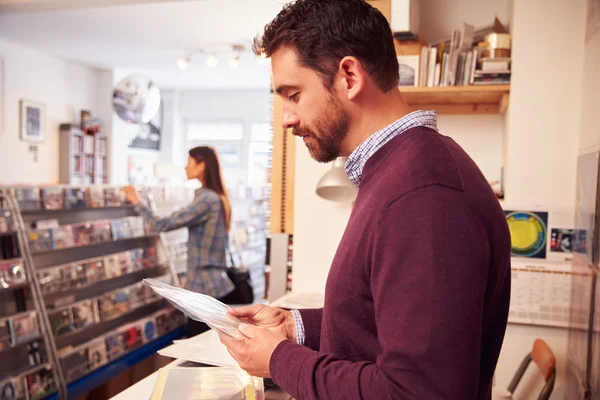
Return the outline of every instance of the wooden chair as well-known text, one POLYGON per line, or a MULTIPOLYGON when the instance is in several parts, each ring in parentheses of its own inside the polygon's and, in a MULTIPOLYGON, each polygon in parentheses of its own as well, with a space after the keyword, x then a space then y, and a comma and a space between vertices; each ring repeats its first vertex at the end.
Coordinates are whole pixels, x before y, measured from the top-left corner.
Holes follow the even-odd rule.
POLYGON ((551 349, 543 340, 538 338, 535 341, 531 352, 525 357, 514 376, 508 388, 509 391, 514 394, 516 388, 523 376, 527 368, 531 361, 535 362, 545 381, 545 384, 537 400, 548 400, 553 390, 556 377, 556 359, 551 349))

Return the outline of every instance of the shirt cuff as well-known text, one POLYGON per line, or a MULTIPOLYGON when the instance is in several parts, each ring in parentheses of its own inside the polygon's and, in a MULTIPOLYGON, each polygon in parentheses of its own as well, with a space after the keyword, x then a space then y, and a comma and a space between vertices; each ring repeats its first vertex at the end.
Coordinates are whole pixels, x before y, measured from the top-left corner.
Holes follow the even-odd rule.
POLYGON ((294 324, 296 336, 296 340, 299 345, 304 345, 305 339, 305 331, 304 326, 300 312, 297 310, 291 310, 292 315, 294 320, 294 324))

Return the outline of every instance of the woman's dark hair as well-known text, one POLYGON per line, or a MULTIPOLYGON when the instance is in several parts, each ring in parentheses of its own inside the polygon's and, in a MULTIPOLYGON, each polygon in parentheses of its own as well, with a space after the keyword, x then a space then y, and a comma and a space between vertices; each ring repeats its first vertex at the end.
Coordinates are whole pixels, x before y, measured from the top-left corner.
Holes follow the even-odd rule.
POLYGON ((231 222, 231 212, 232 214, 231 204, 229 200, 226 187, 223 180, 220 165, 217 154, 213 148, 206 146, 199 146, 189 150, 189 156, 194 159, 197 163, 204 162, 205 164, 204 175, 204 181, 203 186, 217 193, 221 199, 227 232, 230 230, 231 222))
POLYGON ((301 64, 317 72, 323 79, 324 84, 329 90, 342 59, 347 56, 352 56, 357 58, 378 87, 384 92, 397 88, 399 77, 399 68, 391 28, 382 13, 363 0, 298 0, 284 6, 282 10, 265 28, 262 37, 255 38, 253 52, 269 57, 280 48, 288 46, 295 50, 301 64))

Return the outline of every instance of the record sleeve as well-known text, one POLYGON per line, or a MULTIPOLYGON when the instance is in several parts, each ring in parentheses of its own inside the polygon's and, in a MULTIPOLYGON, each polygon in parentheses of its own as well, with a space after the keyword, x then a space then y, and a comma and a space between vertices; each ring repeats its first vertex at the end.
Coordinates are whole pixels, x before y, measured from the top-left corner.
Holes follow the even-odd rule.
POLYGON ((26 375, 25 380, 26 381, 30 400, 38 400, 43 398, 49 395, 54 389, 54 380, 52 372, 50 367, 36 371, 32 374, 26 375))
POLYGON ((9 210, 4 210, 0 209, 0 233, 8 233, 16 231, 16 227, 15 225, 14 218, 9 210))
POLYGON ((7 379, 0 382, 0 400, 26 400, 26 393, 23 378, 20 376, 7 379))
POLYGON ((141 345, 143 340, 142 337, 141 327, 138 325, 133 325, 121 331, 122 333, 126 351, 130 351, 135 349, 141 345))
POLYGON ((8 319, 0 319, 0 350, 5 350, 11 347, 12 345, 11 340, 10 327, 10 323, 8 319))
POLYGON ((140 237, 145 235, 145 223, 143 218, 139 216, 134 216, 136 217, 127 217, 128 222, 129 220, 129 225, 132 238, 133 237, 140 237))
POLYGON ((63 370, 65 371, 67 381, 70 382, 75 380, 85 375, 90 371, 89 366, 88 348, 81 348, 81 349, 75 350, 66 355, 61 358, 61 362, 63 366, 63 370))
POLYGON ((141 323, 142 333, 142 337, 144 344, 153 340, 157 337, 157 333, 156 322, 153 316, 149 318, 144 320, 143 319, 141 323))
POLYGON ((113 278, 119 276, 120 276, 120 266, 119 259, 118 255, 114 254, 105 258, 104 261, 105 268, 106 274, 107 279, 113 278))
POLYGON ((109 221, 98 221, 93 223, 94 241, 96 243, 106 242, 112 240, 112 236, 111 225, 109 221))
POLYGON ((53 250, 53 246, 54 244, 51 229, 43 229, 29 232, 29 241, 30 247, 33 252, 40 252, 53 250))
POLYGON ((132 264, 131 256, 129 252, 118 253, 119 267, 120 275, 123 275, 128 274, 134 271, 133 262, 132 264))
POLYGON ((91 261, 85 262, 83 265, 85 272, 88 284, 93 284, 107 279, 106 274, 106 268, 104 263, 104 259, 98 259, 91 261))
POLYGON ((73 236, 74 240, 75 246, 84 246, 89 245, 94 243, 94 231, 91 223, 83 223, 81 224, 72 225, 73 236))
POLYGON ((156 331, 158 336, 162 336, 170 331, 170 327, 167 310, 155 314, 156 327, 156 331))
POLYGON ((64 208, 64 196, 63 189, 58 187, 45 187, 41 189, 42 209, 47 210, 60 210, 64 208))
POLYGON ((16 188, 16 195, 20 210, 24 211, 39 210, 41 209, 40 193, 38 188, 16 188))
POLYGON ((105 206, 104 199, 104 193, 102 188, 96 188, 92 187, 90 188, 86 188, 85 195, 86 202, 86 206, 90 208, 101 208, 105 206))
POLYGON ((75 329, 81 329, 85 327, 93 324, 97 322, 96 314, 93 300, 84 300, 73 305, 72 308, 73 324, 75 329))
POLYGON ((108 361, 107 357, 106 342, 104 339, 99 339, 92 342, 88 347, 88 352, 90 372, 107 363, 108 361))
POLYGON ((60 249, 69 248, 74 246, 74 240, 72 228, 69 224, 64 226, 57 227, 55 228, 51 228, 52 234, 53 242, 54 249, 60 249))
POLYGON ((40 335, 38 320, 34 311, 28 313, 10 318, 9 323, 11 339, 12 346, 26 342, 40 335))
POLYGON ((65 334, 69 332, 73 331, 72 319, 69 307, 61 310, 51 311, 48 312, 48 316, 52 330, 53 335, 57 337, 65 334))
POLYGON ((3 288, 8 288, 23 284, 23 283, 27 282, 27 279, 25 271, 24 266, 22 262, 18 262, 4 263, 0 262, 0 286, 3 288))
POLYGON ((78 188, 68 188, 64 190, 65 201, 64 208, 67 209, 82 209, 86 207, 85 194, 82 189, 78 188))
POLYGON ((63 290, 61 279, 61 267, 51 267, 38 272, 38 275, 42 292, 45 294, 57 292, 63 290))
POLYGON ((116 359, 120 357, 124 352, 125 348, 124 341, 122 333, 118 332, 114 332, 111 334, 107 335, 105 339, 106 345, 106 351, 108 360, 111 361, 116 359))
POLYGON ((121 196, 121 192, 120 188, 105 188, 104 191, 105 206, 108 207, 118 207, 122 206, 124 200, 121 196))
POLYGON ((121 219, 112 220, 111 222, 113 237, 116 240, 132 238, 132 233, 129 220, 125 218, 121 219))

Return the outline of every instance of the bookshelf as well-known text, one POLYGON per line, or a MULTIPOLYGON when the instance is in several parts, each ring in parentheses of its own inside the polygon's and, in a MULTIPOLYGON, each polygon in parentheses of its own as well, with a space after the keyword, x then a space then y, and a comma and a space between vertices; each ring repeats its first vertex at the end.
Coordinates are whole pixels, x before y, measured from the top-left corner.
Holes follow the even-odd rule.
POLYGON ((504 114, 508 108, 510 89, 510 85, 466 85, 464 86, 432 87, 415 87, 401 86, 399 89, 407 103, 415 110, 420 109, 431 109, 435 110, 440 114, 504 114))

